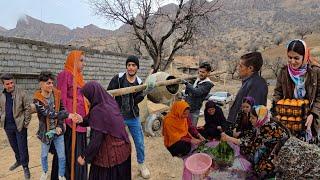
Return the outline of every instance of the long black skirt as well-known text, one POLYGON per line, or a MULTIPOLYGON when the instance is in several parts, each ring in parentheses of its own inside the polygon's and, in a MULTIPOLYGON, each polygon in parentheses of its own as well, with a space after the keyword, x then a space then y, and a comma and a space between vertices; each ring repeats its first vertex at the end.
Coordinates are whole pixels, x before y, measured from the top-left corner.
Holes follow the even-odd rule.
MULTIPOLYGON (((84 151, 87 146, 87 142, 86 133, 76 132, 76 139, 75 160, 75 180, 87 180, 88 174, 88 168, 87 164, 83 166, 79 165, 77 162, 77 157, 84 151)), ((71 147, 72 141, 71 143, 72 135, 72 130, 67 124, 66 129, 66 131, 64 136, 65 144, 66 161, 65 174, 66 179, 69 180, 71 179, 71 147)), ((55 151, 54 145, 52 142, 50 149, 50 153, 54 154, 52 163, 51 180, 58 180, 58 159, 57 155, 55 151)))
MULTIPOLYGON (((75 158, 75 180, 87 180, 88 174, 88 168, 87 164, 83 166, 79 165, 79 163, 77 163, 77 159, 80 154, 86 149, 87 145, 87 141, 86 132, 82 133, 80 132, 76 132, 76 139, 75 158)), ((71 155, 72 135, 72 130, 67 124, 66 129, 65 135, 64 137, 65 143, 66 163, 66 170, 65 174, 66 179, 71 179, 71 155)))
POLYGON ((89 180, 131 180, 131 156, 129 156, 127 160, 120 164, 109 168, 97 166, 98 165, 91 164, 89 178, 89 180))

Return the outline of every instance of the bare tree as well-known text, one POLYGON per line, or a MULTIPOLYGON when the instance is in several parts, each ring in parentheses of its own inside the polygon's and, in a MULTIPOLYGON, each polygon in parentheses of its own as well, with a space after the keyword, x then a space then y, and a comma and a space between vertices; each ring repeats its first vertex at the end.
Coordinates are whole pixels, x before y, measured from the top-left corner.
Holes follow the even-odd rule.
POLYGON ((165 70, 174 59, 175 53, 189 43, 198 29, 198 24, 208 20, 211 14, 220 9, 219 0, 208 2, 205 0, 177 0, 177 5, 174 10, 169 12, 160 8, 157 10, 153 10, 155 6, 161 7, 160 6, 162 0, 89 0, 95 10, 96 14, 100 15, 111 21, 119 21, 132 27, 134 34, 143 45, 154 62, 155 71, 159 70, 165 70), (155 31, 160 21, 167 26, 161 27, 163 33, 155 31), (170 41, 170 51, 168 55, 165 54, 164 49, 165 45, 170 41))
POLYGON ((301 25, 301 26, 298 27, 295 31, 297 35, 301 36, 301 39, 304 39, 306 35, 311 34, 312 34, 312 32, 311 28, 310 28, 306 26, 301 25))
POLYGON ((227 71, 230 75, 231 73, 231 78, 234 79, 234 76, 237 71, 238 61, 238 60, 234 58, 227 61, 228 66, 227 67, 227 71))
POLYGON ((285 62, 281 57, 277 57, 276 59, 272 61, 273 60, 267 59, 265 60, 265 64, 266 68, 271 69, 272 72, 275 77, 277 77, 278 74, 280 69, 284 66, 285 62))

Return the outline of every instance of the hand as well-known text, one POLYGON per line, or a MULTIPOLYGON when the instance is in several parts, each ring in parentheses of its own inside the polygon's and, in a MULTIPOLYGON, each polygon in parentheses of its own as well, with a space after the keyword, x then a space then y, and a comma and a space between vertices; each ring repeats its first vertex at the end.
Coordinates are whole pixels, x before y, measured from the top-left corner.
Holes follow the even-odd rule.
POLYGON ((221 139, 219 140, 224 141, 228 141, 228 135, 223 132, 222 134, 221 132, 221 139))
POLYGON ((157 81, 156 76, 149 76, 146 80, 146 86, 147 84, 146 90, 147 92, 151 92, 156 86, 156 79, 157 81))
POLYGON ((181 79, 181 83, 186 84, 184 85, 188 84, 188 81, 187 81, 183 79, 181 79))
POLYGON ((58 135, 62 134, 62 129, 60 127, 56 127, 56 134, 58 135))
POLYGON ((238 136, 242 133, 241 132, 237 132, 236 129, 233 129, 233 137, 240 137, 238 136))
POLYGON ((85 165, 85 159, 80 156, 77 158, 77 162, 81 165, 83 165, 81 166, 85 165))
POLYGON ((307 128, 308 129, 310 129, 313 122, 313 116, 311 113, 307 118, 305 125, 307 128))
POLYGON ((199 134, 199 138, 201 141, 205 141, 206 140, 203 136, 199 134))
POLYGON ((191 143, 197 145, 201 143, 201 140, 193 138, 191 139, 191 143))
POLYGON ((71 120, 75 123, 79 123, 83 122, 83 120, 82 116, 76 113, 75 114, 71 113, 70 113, 68 117, 68 118, 73 119, 71 120))

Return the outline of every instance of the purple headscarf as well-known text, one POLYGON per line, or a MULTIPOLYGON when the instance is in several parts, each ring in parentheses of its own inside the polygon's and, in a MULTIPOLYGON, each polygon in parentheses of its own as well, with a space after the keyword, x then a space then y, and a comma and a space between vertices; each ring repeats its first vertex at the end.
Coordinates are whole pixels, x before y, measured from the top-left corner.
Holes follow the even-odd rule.
POLYGON ((120 110, 117 103, 113 97, 109 94, 106 91, 99 83, 92 81, 85 84, 81 91, 85 97, 89 100, 91 106, 90 107, 89 114, 87 115, 89 118, 89 124, 91 128, 95 130, 103 133, 108 134, 126 141, 126 142, 130 143, 127 133, 125 129, 124 120, 121 114, 120 115, 120 110))
POLYGON ((251 107, 255 105, 255 99, 254 98, 250 96, 247 96, 243 98, 243 102, 247 101, 251 107))

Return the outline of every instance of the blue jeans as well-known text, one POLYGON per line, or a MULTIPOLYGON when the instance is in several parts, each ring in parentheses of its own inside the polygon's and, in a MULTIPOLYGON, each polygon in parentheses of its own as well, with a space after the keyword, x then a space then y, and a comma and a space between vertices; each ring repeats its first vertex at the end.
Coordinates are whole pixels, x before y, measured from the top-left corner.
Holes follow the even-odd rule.
POLYGON ((125 119, 125 123, 128 127, 131 135, 132 135, 134 142, 136 150, 137 158, 138 163, 141 164, 143 163, 145 158, 144 147, 144 136, 141 124, 139 117, 135 118, 129 119, 125 119))
POLYGON ((197 127, 198 120, 199 118, 200 110, 196 110, 195 112, 189 113, 191 114, 192 122, 193 126, 196 127, 197 127))
POLYGON ((29 159, 28 149, 27 136, 27 129, 25 128, 23 128, 20 132, 16 129, 5 129, 6 134, 8 138, 9 143, 15 154, 16 161, 22 165, 24 167, 28 167, 29 159))
MULTIPOLYGON (((62 135, 58 136, 55 136, 52 141, 54 144, 58 157, 58 172, 59 176, 64 176, 65 174, 65 166, 66 160, 65 155, 64 136, 62 135)), ((47 172, 48 170, 48 153, 50 148, 50 144, 41 143, 41 163, 43 172, 47 172)))

